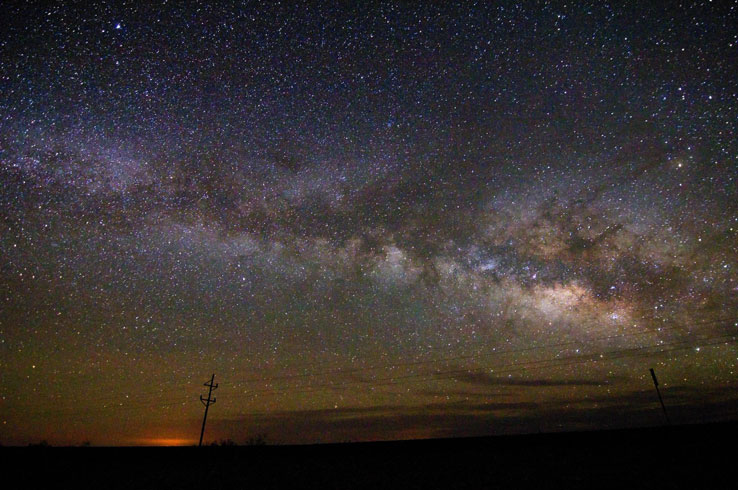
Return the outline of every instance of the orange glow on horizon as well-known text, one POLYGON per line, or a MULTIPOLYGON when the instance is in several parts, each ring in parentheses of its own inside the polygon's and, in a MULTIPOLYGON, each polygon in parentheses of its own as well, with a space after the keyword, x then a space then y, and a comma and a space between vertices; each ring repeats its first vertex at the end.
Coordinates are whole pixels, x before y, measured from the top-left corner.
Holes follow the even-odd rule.
POLYGON ((174 438, 168 438, 164 437, 162 438, 152 438, 138 439, 134 441, 137 445, 156 446, 184 446, 193 445, 198 442, 192 439, 174 438))

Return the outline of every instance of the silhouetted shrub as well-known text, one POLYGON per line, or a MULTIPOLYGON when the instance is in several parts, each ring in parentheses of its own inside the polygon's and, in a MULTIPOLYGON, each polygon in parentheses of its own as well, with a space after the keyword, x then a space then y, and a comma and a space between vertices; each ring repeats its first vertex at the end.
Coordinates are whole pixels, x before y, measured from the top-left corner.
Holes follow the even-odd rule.
POLYGON ((266 438, 266 434, 259 434, 253 437, 250 437, 246 443, 246 445, 251 446, 265 446, 267 443, 266 438))
POLYGON ((210 443, 210 446, 219 447, 231 447, 236 446, 235 442, 231 439, 229 438, 227 439, 222 439, 219 441, 214 441, 210 443))

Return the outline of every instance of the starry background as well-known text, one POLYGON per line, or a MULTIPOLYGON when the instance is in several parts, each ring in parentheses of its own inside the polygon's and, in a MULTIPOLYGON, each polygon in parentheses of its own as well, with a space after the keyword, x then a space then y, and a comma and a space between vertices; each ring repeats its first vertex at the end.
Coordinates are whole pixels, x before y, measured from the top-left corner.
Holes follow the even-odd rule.
POLYGON ((40 5, 4 2, 0 39, 0 444, 48 441, 53 444, 191 444, 198 439, 203 408, 198 400, 213 372, 218 385, 205 439, 230 438, 239 443, 259 433, 275 444, 457 436, 654 425, 664 423, 648 369, 655 367, 672 420, 683 424, 735 417, 738 319, 738 82, 738 2, 688 2, 688 6, 590 2, 484 2, 442 6, 362 2, 361 6, 258 2, 216 7, 191 2, 40 5))

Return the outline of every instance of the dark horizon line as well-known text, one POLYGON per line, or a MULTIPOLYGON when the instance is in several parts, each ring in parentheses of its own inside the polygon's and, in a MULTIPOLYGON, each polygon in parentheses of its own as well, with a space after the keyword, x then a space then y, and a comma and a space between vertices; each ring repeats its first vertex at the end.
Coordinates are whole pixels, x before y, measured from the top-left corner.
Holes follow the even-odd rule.
MULTIPOLYGON (((642 432, 677 432, 690 429, 728 427, 733 426, 738 430, 738 416, 729 419, 708 421, 682 422, 674 424, 648 424, 623 427, 608 427, 550 430, 525 431, 513 433, 507 433, 476 435, 463 435, 452 437, 437 437, 401 439, 359 440, 350 440, 330 442, 284 443, 277 442, 252 444, 248 443, 237 443, 228 438, 208 442, 200 447, 222 449, 237 448, 278 447, 282 448, 342 446, 400 444, 408 443, 457 442, 488 441, 508 439, 521 439, 539 436, 593 436, 599 434, 615 435, 642 432)), ((36 450, 55 449, 147 449, 198 448, 197 441, 193 440, 193 444, 179 445, 87 445, 83 443, 76 445, 52 445, 43 440, 38 443, 29 443, 25 445, 7 445, 0 443, 0 449, 7 448, 36 450)))

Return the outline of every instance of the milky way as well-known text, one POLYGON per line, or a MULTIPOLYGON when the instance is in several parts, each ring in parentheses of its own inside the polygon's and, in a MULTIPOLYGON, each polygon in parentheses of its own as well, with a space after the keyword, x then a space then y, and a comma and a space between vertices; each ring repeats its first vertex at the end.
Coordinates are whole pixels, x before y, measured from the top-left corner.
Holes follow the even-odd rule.
POLYGON ((663 420, 648 369, 654 367, 673 419, 681 424, 735 416, 738 319, 738 65, 738 2, 711 2, 680 8, 539 2, 523 7, 510 2, 440 7, 384 3, 345 8, 299 4, 216 7, 167 3, 40 7, 10 2, 0 34, 0 326, 1 443, 186 444, 196 441, 202 414, 198 397, 213 372, 219 385, 205 438, 244 441, 258 433, 277 443, 457 436, 661 424, 663 420))

